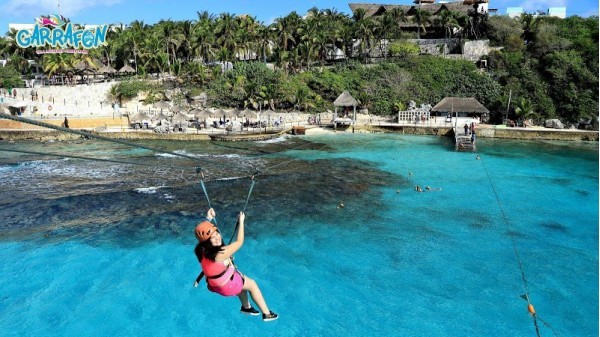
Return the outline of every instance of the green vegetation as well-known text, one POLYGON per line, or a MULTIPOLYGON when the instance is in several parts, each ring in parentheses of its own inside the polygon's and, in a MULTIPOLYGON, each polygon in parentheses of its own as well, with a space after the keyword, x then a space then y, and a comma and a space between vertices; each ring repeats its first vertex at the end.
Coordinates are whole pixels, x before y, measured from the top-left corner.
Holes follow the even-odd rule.
MULTIPOLYGON (((371 113, 388 115, 407 105, 409 100, 434 105, 446 96, 473 96, 492 111, 497 120, 507 107, 510 93, 512 114, 518 103, 527 102, 527 116, 532 112, 540 119, 559 118, 566 122, 575 122, 582 118, 592 118, 598 114, 598 17, 583 18, 575 16, 563 19, 525 15, 517 19, 500 16, 477 15, 470 17, 457 12, 444 12, 436 17, 420 10, 410 17, 397 8, 376 17, 368 17, 361 8, 349 16, 331 9, 321 10, 312 8, 305 19, 293 12, 267 26, 250 16, 235 16, 226 12, 216 16, 206 12, 197 12, 197 20, 179 21, 163 20, 151 26, 139 20, 110 31, 107 38, 108 45, 90 51, 90 55, 56 54, 36 55, 34 48, 20 49, 14 42, 15 31, 9 32, 7 39, 0 39, 0 58, 10 58, 10 67, 0 71, 0 79, 4 86, 14 83, 15 72, 27 75, 29 71, 27 60, 36 60, 48 75, 73 73, 75 65, 83 61, 91 65, 94 58, 117 69, 127 64, 134 68, 138 77, 143 79, 154 73, 160 77, 175 76, 176 80, 168 82, 169 89, 177 85, 188 98, 206 91, 213 106, 261 109, 295 109, 312 112, 333 108, 332 103, 343 90, 347 90, 371 113), (500 47, 487 57, 488 68, 480 71, 472 62, 418 54, 419 47, 406 39, 418 37, 431 38, 489 39, 492 46, 500 47), (222 71, 222 64, 234 63, 233 70, 222 71), (381 41, 389 40, 388 49, 381 41)), ((112 89, 114 98, 130 98, 143 90, 146 94, 148 103, 162 99, 167 89, 141 81, 126 81, 112 89)), ((523 117, 523 105, 518 113, 523 117)))
POLYGON ((4 67, 0 67, 0 87, 5 88, 13 88, 22 86, 23 82, 21 79, 21 75, 14 65, 10 64, 4 67))
MULTIPOLYGON (((493 17, 489 19, 491 43, 507 46, 506 48, 489 56, 490 73, 502 87, 503 96, 512 93, 515 103, 523 99, 531 103, 531 111, 535 111, 541 118, 558 118, 567 122, 575 122, 582 118, 598 117, 598 61, 598 17, 582 18, 575 16, 564 19, 545 17, 536 18, 529 15, 524 15, 515 27, 510 27, 510 19, 503 17, 493 17)), ((501 99, 491 110, 501 110, 499 104, 501 99)))

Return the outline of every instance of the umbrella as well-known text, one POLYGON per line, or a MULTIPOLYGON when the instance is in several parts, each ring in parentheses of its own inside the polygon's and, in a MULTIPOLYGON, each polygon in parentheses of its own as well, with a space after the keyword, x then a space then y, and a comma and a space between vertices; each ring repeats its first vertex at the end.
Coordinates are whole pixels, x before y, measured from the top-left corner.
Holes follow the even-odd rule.
POLYGON ((181 113, 177 113, 172 117, 171 122, 174 124, 183 125, 187 126, 188 124, 188 120, 191 118, 185 114, 181 113))
POLYGON ((128 65, 126 65, 117 71, 120 73, 135 73, 135 70, 130 66, 128 65))
POLYGON ((226 111, 222 109, 218 109, 213 112, 213 114, 216 116, 220 116, 218 117, 225 115, 226 111))
POLYGON ((199 120, 201 119, 210 118, 214 116, 215 114, 209 110, 205 110, 199 111, 201 110, 193 109, 198 112, 196 112, 193 114, 195 118, 199 120))
POLYGON ((92 70, 95 71, 105 66, 100 61, 96 59, 92 59, 90 64, 84 60, 80 61, 77 65, 75 65, 74 69, 78 71, 88 70, 92 70))
POLYGON ((235 109, 231 109, 233 110, 224 111, 225 116, 228 118, 236 117, 238 115, 238 111, 235 109))
POLYGON ((168 103, 164 101, 160 101, 158 102, 153 104, 153 107, 163 109, 171 108, 171 105, 168 103))
POLYGON ((145 121, 150 121, 151 119, 147 114, 143 113, 138 113, 130 117, 130 122, 133 123, 142 123, 145 121))
POLYGON ((253 119, 258 117, 258 114, 252 110, 246 109, 242 111, 241 111, 239 115, 240 117, 251 118, 253 119))
POLYGON ((116 70, 110 66, 108 66, 108 65, 103 67, 98 70, 99 73, 108 74, 116 73, 118 71, 116 70))
POLYGON ((159 120, 168 119, 168 117, 162 113, 160 113, 153 116, 152 120, 159 120))

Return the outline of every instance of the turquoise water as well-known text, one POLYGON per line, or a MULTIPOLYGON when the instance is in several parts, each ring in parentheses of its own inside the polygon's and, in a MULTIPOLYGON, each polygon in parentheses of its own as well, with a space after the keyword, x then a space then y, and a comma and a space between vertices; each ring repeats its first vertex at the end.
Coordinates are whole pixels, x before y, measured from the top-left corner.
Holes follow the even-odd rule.
POLYGON ((225 236, 231 235, 233 218, 244 205, 251 180, 244 177, 257 170, 261 171, 247 207, 247 240, 235 258, 240 269, 258 282, 271 309, 281 315, 276 322, 263 323, 260 318, 240 315, 237 298, 224 298, 191 285, 200 269, 193 253, 193 228, 208 205, 195 177, 194 163, 187 159, 96 141, 0 143, 5 148, 137 161, 152 165, 147 167, 0 152, 0 279, 0 336, 190 336, 195 335, 356 336, 536 336, 534 323, 521 296, 527 290, 541 321, 537 320, 541 336, 598 336, 598 144, 478 140, 480 160, 473 153, 455 152, 449 139, 400 135, 336 134, 249 144, 150 142, 144 144, 196 156, 207 175, 207 189, 225 236), (437 189, 421 193, 413 192, 416 184, 437 189), (516 246, 526 283, 514 252, 516 246))

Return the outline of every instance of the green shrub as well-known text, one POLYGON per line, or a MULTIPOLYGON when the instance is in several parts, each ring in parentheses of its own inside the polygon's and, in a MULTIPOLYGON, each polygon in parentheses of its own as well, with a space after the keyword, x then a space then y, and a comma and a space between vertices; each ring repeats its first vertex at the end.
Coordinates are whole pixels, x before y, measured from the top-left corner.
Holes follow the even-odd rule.
POLYGON ((0 87, 7 88, 21 87, 23 85, 23 81, 21 80, 21 76, 17 69, 10 63, 5 66, 0 68, 0 87))

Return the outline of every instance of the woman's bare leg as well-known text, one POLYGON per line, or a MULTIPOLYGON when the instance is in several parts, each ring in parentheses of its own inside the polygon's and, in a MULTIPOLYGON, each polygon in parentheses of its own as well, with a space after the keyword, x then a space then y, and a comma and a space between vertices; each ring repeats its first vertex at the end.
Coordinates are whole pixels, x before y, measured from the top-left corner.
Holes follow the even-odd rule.
POLYGON ((242 290, 238 296, 241 302, 242 306, 243 307, 247 309, 251 307, 248 296, 248 291, 246 290, 242 290))
POLYGON ((262 294, 256 282, 252 279, 246 276, 245 277, 245 281, 243 289, 249 291, 251 296, 253 300, 257 305, 263 314, 269 314, 271 310, 269 310, 262 294))

